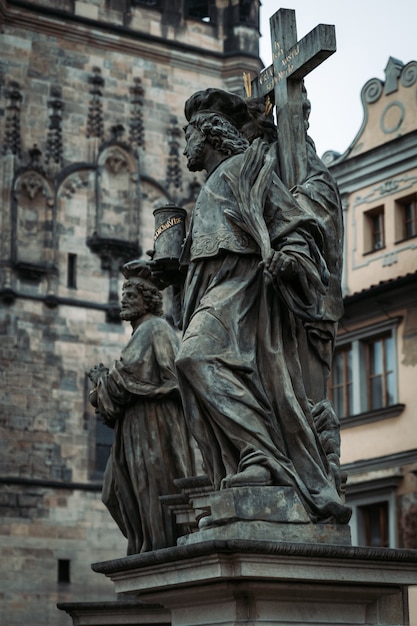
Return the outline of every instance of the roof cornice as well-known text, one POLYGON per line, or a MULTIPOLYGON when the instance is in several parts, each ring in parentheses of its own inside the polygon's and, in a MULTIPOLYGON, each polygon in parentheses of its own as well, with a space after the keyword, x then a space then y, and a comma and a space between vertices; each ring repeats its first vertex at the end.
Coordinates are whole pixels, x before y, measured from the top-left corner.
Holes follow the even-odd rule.
POLYGON ((337 181, 342 194, 348 194, 396 175, 417 167, 417 131, 413 131, 366 152, 355 156, 341 162, 328 166, 337 181))
POLYGON ((201 65, 204 57, 204 72, 209 74, 211 65, 213 73, 219 74, 219 62, 240 58, 245 59, 245 63, 253 63, 257 69, 262 67, 261 59, 257 56, 243 51, 221 52, 208 48, 202 48, 145 32, 140 32, 127 26, 93 19, 56 8, 51 8, 33 4, 22 0, 0 0, 0 17, 4 23, 33 30, 35 26, 33 17, 37 16, 36 25, 37 31, 47 35, 64 37, 70 41, 81 43, 87 42, 91 46, 105 47, 110 50, 144 56, 163 63, 177 61, 180 65, 185 63, 185 57, 188 69, 194 58, 197 65, 201 65))

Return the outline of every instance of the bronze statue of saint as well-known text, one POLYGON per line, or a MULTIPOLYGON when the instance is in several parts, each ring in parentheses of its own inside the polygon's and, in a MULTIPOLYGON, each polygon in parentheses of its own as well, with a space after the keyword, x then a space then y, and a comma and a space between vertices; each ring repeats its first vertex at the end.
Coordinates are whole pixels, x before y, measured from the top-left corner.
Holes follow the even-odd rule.
POLYGON ((185 153, 190 171, 207 170, 207 179, 195 203, 181 261, 187 267, 183 308, 183 336, 176 363, 186 419, 201 451, 205 469, 215 489, 262 485, 292 486, 300 497, 312 521, 346 523, 351 515, 341 496, 336 466, 317 427, 314 414, 315 402, 310 399, 303 376, 299 344, 300 322, 317 324, 331 314, 330 291, 335 309, 339 306, 337 291, 332 286, 334 268, 328 261, 327 248, 341 244, 334 237, 331 223, 314 216, 314 202, 338 202, 328 187, 324 170, 316 167, 306 188, 305 199, 300 204, 279 178, 275 144, 260 137, 245 137, 242 131, 250 125, 251 115, 246 102, 238 96, 215 88, 195 93, 185 104, 185 115, 187 119, 185 153))
POLYGON ((170 516, 165 513, 158 497, 175 493, 174 479, 194 475, 192 452, 178 388, 174 363, 178 347, 178 340, 175 330, 162 318, 162 295, 153 282, 149 269, 144 261, 132 261, 123 267, 124 280, 121 301, 121 318, 131 324, 133 332, 130 340, 110 369, 100 364, 91 369, 88 374, 95 386, 89 398, 107 424, 115 430, 114 442, 104 475, 103 501, 128 541, 127 554, 134 554, 175 545, 175 532, 170 516))

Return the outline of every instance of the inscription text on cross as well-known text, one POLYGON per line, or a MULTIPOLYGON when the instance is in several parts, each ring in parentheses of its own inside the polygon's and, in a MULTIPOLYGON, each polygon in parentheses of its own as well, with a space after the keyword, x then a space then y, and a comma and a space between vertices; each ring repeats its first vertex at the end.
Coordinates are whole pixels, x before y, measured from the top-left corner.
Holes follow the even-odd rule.
POLYGON ((307 157, 306 150, 306 132, 303 111, 303 78, 336 50, 335 30, 334 26, 320 24, 297 43, 297 37, 295 11, 288 9, 280 9, 270 18, 271 38, 273 63, 252 81, 252 95, 256 97, 273 93, 276 109, 279 136, 278 141, 278 153, 281 180, 290 188, 303 179, 306 172, 307 157))

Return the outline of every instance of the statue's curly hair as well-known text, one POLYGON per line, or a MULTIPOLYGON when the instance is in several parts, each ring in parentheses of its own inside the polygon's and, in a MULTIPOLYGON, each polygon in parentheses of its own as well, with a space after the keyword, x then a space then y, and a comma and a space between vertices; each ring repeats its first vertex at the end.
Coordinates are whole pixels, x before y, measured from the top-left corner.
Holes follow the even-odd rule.
POLYGON ((135 259, 125 263, 121 269, 122 273, 125 278, 125 285, 133 286, 138 292, 142 294, 145 305, 149 313, 159 316, 163 316, 162 299, 162 295, 157 286, 153 284, 153 278, 149 266, 145 260, 135 259))
POLYGON ((205 112, 194 116, 190 124, 199 130, 205 136, 207 140, 214 149, 228 156, 242 153, 250 146, 248 141, 233 124, 233 123, 224 117, 215 113, 209 113, 205 112))
POLYGON ((140 277, 135 277, 131 276, 125 281, 125 285, 131 285, 142 295, 144 303, 149 313, 159 317, 163 316, 163 297, 158 288, 144 283, 142 282, 140 277))

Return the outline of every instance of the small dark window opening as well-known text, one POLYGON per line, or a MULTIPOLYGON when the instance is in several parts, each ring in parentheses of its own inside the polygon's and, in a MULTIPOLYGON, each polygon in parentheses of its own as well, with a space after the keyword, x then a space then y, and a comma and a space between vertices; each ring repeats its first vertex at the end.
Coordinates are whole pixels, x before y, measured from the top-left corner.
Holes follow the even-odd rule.
POLYGON ((211 22, 211 2, 208 0, 187 0, 186 4, 187 8, 187 12, 188 16, 194 18, 207 22, 211 22))
POLYGON ((95 473, 101 474, 104 472, 110 453, 114 438, 114 430, 103 423, 102 418, 98 413, 96 423, 96 432, 95 455, 95 473))
POLYGON ((391 334, 383 337, 379 337, 367 343, 367 369, 368 391, 368 410, 374 410, 393 405, 395 400, 395 351, 394 340, 391 334))
POLYGON ((133 5, 142 5, 147 6, 151 8, 160 8, 161 4, 160 0, 133 0, 133 5))
POLYGON ((353 368, 352 363, 352 351, 351 344, 335 351, 329 384, 329 395, 335 409, 337 415, 341 418, 351 415, 353 410, 353 387, 352 372, 353 368))
POLYGON ((365 238, 364 243, 364 254, 379 250, 385 247, 384 216, 384 207, 381 206, 364 213, 365 222, 364 225, 364 234, 365 238))
POLYGON ((68 253, 67 276, 67 287, 71 289, 76 289, 77 287, 76 281, 77 275, 76 277, 77 263, 77 254, 68 253))
POLYGON ((408 239, 417 236, 417 201, 414 197, 414 199, 403 203, 404 217, 404 238, 408 239))
POLYGON ((359 538, 359 544, 362 545, 376 547, 389 547, 389 506, 387 501, 381 502, 362 506, 358 508, 359 538))
POLYGON ((240 23, 246 23, 250 24, 254 22, 252 14, 253 4, 250 0, 240 0, 239 5, 240 23))
POLYGON ((384 216, 382 212, 375 214, 371 216, 372 228, 372 250, 378 250, 384 247, 384 216))
POLYGON ((58 583, 70 583, 70 560, 66 559, 58 559, 58 564, 57 562, 58 567, 57 571, 58 583))

